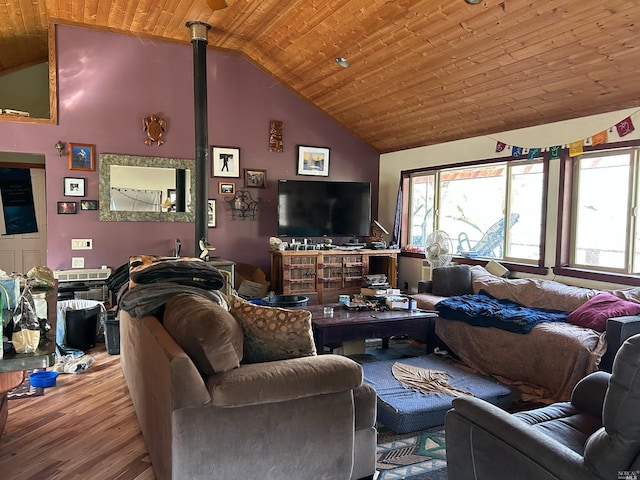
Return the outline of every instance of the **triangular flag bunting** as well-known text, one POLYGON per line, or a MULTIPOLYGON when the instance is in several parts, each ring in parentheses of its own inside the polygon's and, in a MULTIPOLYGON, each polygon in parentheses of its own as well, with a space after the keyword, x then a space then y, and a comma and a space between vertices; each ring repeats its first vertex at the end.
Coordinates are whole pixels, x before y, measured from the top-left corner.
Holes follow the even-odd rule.
POLYGON ((536 158, 540 155, 541 151, 541 148, 536 148, 538 147, 534 148, 531 148, 529 149, 527 158, 530 160, 532 160, 536 158))
POLYGON ((561 145, 559 145, 555 146, 549 147, 549 160, 551 160, 560 159, 561 145))
POLYGON ((505 150, 506 144, 502 142, 498 141, 497 140, 495 152, 501 152, 505 150))
POLYGON ((582 154, 583 153, 584 141, 582 140, 578 140, 580 141, 576 141, 569 144, 569 153, 570 157, 574 157, 582 154))
POLYGON ((622 137, 630 133, 635 130, 635 128, 631 119, 631 117, 626 118, 615 125, 616 128, 619 136, 622 137))
POLYGON ((512 148, 512 155, 516 157, 520 157, 522 154, 523 149, 522 147, 514 146, 512 148))
POLYGON ((606 143, 607 139, 607 132, 608 131, 604 130, 596 134, 591 137, 591 143, 593 146, 606 143))

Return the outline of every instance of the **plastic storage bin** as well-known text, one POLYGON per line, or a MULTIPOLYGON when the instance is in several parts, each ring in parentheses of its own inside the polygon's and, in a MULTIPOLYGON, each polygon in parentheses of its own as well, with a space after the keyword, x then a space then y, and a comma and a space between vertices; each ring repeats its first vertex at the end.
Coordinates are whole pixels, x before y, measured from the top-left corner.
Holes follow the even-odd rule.
POLYGON ((308 297, 299 295, 274 295, 276 296, 262 297, 262 305, 266 306, 277 307, 295 307, 306 306, 308 302, 308 297))
POLYGON ((104 327, 105 337, 105 341, 106 347, 108 354, 113 355, 120 355, 120 341, 119 318, 115 316, 115 312, 108 312, 104 327))

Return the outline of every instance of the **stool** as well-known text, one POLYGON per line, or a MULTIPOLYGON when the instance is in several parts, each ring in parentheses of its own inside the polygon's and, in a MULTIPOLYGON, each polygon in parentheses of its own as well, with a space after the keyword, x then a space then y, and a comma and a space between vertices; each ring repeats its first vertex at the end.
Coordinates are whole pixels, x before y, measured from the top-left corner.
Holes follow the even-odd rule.
POLYGON ((422 430, 439 425, 443 425, 446 412, 450 409, 453 396, 437 393, 420 392, 411 389, 396 379, 391 370, 395 362, 427 369, 446 372, 449 378, 448 382, 450 386, 466 391, 503 409, 509 408, 512 403, 512 390, 489 377, 474 373, 458 365, 454 362, 435 355, 423 356, 363 364, 364 380, 377 391, 377 420, 396 433, 405 433, 422 430))

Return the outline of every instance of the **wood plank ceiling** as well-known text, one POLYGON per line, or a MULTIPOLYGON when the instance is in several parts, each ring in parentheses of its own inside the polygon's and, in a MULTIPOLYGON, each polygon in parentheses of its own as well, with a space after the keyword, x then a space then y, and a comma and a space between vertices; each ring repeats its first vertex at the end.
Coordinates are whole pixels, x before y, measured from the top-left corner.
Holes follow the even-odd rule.
POLYGON ((611 111, 640 105, 640 82, 637 74, 640 63, 640 8, 637 0, 485 0, 476 6, 457 0, 228 0, 229 8, 211 13, 203 0, 0 0, 0 74, 46 59, 47 28, 53 21, 189 44, 188 20, 199 20, 214 25, 209 34, 209 46, 238 53, 287 86, 380 152, 389 152, 611 111), (344 69, 336 64, 335 57, 346 57, 352 66, 344 69))

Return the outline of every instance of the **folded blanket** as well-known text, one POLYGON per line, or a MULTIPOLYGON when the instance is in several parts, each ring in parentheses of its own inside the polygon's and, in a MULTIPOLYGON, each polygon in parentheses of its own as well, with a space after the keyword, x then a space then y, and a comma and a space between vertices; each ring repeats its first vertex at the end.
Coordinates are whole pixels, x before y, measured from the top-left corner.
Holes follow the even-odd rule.
POLYGON ((142 256, 130 257, 129 277, 130 281, 130 288, 134 288, 139 284, 146 284, 160 282, 170 282, 202 288, 208 290, 217 290, 225 286, 225 279, 217 268, 207 262, 194 258, 187 258, 142 256))
POLYGON ((216 290, 208 290, 196 287, 170 282, 157 282, 152 284, 145 284, 137 285, 136 288, 129 288, 122 292, 119 298, 119 308, 126 310, 133 318, 142 318, 148 315, 153 315, 172 297, 179 294, 192 294, 201 296, 209 299, 228 310, 229 307, 224 294, 216 290))
POLYGON ((476 294, 472 294, 450 297, 436 303, 435 308, 441 318, 452 320, 460 320, 475 326, 494 327, 517 333, 528 333, 536 325, 542 322, 565 322, 569 312, 540 308, 526 307, 510 300, 501 300, 493 297, 483 290, 476 294))

